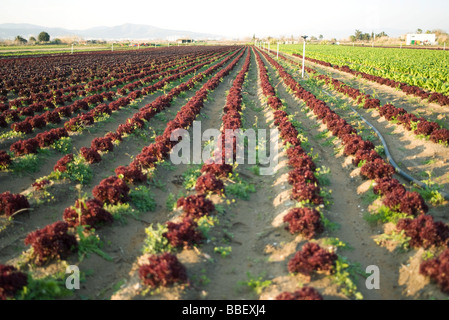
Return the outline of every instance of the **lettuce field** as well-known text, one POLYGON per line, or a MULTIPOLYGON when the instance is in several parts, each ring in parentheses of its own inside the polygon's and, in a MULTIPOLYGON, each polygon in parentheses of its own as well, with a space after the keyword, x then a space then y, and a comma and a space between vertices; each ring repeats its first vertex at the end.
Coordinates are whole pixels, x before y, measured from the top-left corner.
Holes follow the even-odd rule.
MULTIPOLYGON (((320 45, 307 45, 305 77, 301 76, 303 45, 281 45, 279 52, 259 46, 183 46, 109 52, 91 52, 0 58, 0 300, 68 299, 159 300, 365 300, 448 299, 449 290, 449 53, 445 51, 320 45), (270 164, 257 157, 255 163, 237 161, 238 139, 228 133, 236 129, 244 133, 274 130, 280 139, 264 141, 275 145, 277 153, 270 164), (208 148, 207 159, 197 163, 172 161, 180 142, 190 142, 196 123, 201 123, 203 149, 208 148), (207 129, 217 130, 219 136, 207 138, 207 129), (271 164, 275 170, 270 174, 263 174, 271 164), (177 137, 179 130, 189 134, 177 137)), ((247 139, 242 145, 264 151, 247 139)))

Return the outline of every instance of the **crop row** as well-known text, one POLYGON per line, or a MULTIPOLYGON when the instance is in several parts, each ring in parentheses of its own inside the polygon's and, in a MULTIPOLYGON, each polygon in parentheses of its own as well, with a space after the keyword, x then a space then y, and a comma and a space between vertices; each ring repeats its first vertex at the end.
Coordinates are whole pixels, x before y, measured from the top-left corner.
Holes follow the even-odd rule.
MULTIPOLYGON (((403 108, 398 108, 389 103, 382 106, 379 99, 372 98, 369 94, 365 94, 358 89, 352 87, 342 81, 333 78, 323 74, 319 74, 314 68, 306 67, 309 74, 314 74, 317 79, 323 81, 333 89, 353 99, 357 104, 362 105, 364 109, 374 109, 378 110, 380 115, 390 122, 401 124, 406 130, 411 131, 416 135, 418 135, 430 138, 431 141, 445 145, 449 144, 449 130, 441 127, 438 123, 429 121, 423 117, 417 117, 416 115, 409 113, 403 108)), ((281 54, 278 56, 285 61, 292 63, 294 63, 281 54)))
MULTIPOLYGON (((369 81, 374 82, 394 88, 399 89, 408 95, 412 95, 418 97, 422 99, 428 99, 429 102, 437 103, 443 106, 449 105, 449 98, 446 93, 434 92, 429 92, 416 85, 411 85, 404 82, 394 80, 382 77, 359 71, 354 70, 346 66, 332 65, 331 63, 311 58, 306 57, 306 60, 325 66, 333 68, 344 72, 349 73, 355 76, 359 76, 369 81)), ((298 54, 292 54, 295 56, 302 58, 302 56, 298 54)))
MULTIPOLYGON (((183 77, 196 71, 220 57, 214 57, 214 58, 196 65, 184 71, 170 75, 156 83, 140 90, 136 90, 129 93, 127 97, 121 98, 108 104, 100 104, 88 112, 73 118, 66 122, 63 128, 53 129, 39 134, 35 137, 30 139, 17 141, 10 148, 16 157, 37 152, 38 148, 42 148, 47 147, 63 137, 68 136, 68 132, 73 131, 80 131, 86 126, 94 123, 97 116, 104 114, 109 114, 126 106, 136 99, 154 92, 162 88, 167 84, 183 77)), ((127 132, 130 133, 134 125, 141 128, 141 123, 135 123, 135 120, 129 118, 129 123, 123 125, 120 134, 127 132)), ((2 165, 6 166, 11 163, 11 160, 6 152, 2 152, 2 165)), ((189 65, 177 68, 176 71, 181 71, 189 65)), ((107 138, 115 140, 121 138, 112 136, 107 138)), ((196 81, 201 77, 195 77, 196 81)), ((179 90, 181 93, 183 90, 179 90)))
POLYGON ((422 117, 418 118, 416 115, 409 113, 403 108, 398 108, 391 104, 380 105, 380 101, 378 99, 374 99, 357 89, 351 87, 343 82, 325 75, 320 75, 316 77, 332 87, 335 90, 353 99, 359 103, 363 103, 363 107, 366 109, 374 108, 378 110, 380 115, 390 122, 396 122, 402 125, 406 130, 411 131, 416 135, 420 135, 431 138, 429 139, 436 143, 449 144, 449 129, 441 128, 438 123, 429 121, 422 117))
POLYGON ((20 97, 28 98, 33 94, 45 93, 82 84, 95 83, 108 80, 120 78, 124 71, 133 74, 138 74, 143 68, 156 66, 168 62, 177 56, 184 55, 196 54, 209 50, 197 47, 195 48, 184 48, 157 50, 143 50, 132 54, 126 53, 94 53, 71 55, 64 55, 57 57, 36 57, 16 59, 1 59, 0 64, 0 96, 4 102, 8 93, 16 94, 20 97))
MULTIPOLYGON (((435 222, 431 215, 427 215, 428 207, 421 195, 416 192, 409 192, 398 180, 393 178, 395 172, 394 167, 385 162, 375 150, 372 142, 364 140, 357 134, 357 130, 350 125, 322 101, 306 90, 278 63, 267 54, 263 52, 265 57, 277 70, 287 87, 293 92, 294 96, 305 102, 308 108, 312 110, 315 115, 344 145, 344 155, 353 157, 353 163, 356 167, 361 161, 365 162, 360 171, 361 175, 364 179, 375 180, 375 185, 373 192, 378 195, 382 196, 382 204, 392 212, 405 215, 407 217, 399 219, 396 225, 396 232, 401 233, 408 237, 410 246, 414 248, 446 247, 449 240, 449 227, 441 222, 435 222)), ((437 277, 434 271, 425 272, 425 267, 421 267, 422 272, 435 278, 443 290, 447 293, 449 279, 446 275, 437 277)), ((443 255, 442 260, 435 260, 433 264, 440 268, 449 267, 443 255)))
MULTIPOLYGON (((115 133, 113 132, 108 133, 102 138, 98 138, 93 140, 90 148, 83 147, 80 151, 81 156, 83 160, 90 164, 100 162, 102 158, 99 152, 109 152, 113 151, 113 142, 118 142, 122 140, 124 134, 129 134, 139 128, 143 127, 144 121, 147 121, 160 112, 169 106, 174 97, 187 90, 193 87, 196 82, 200 81, 205 77, 213 73, 216 69, 221 67, 237 53, 235 53, 216 65, 209 68, 204 72, 199 74, 171 90, 168 94, 157 98, 156 100, 140 109, 138 113, 134 114, 131 118, 127 119, 124 124, 119 125, 115 133)), ((27 201, 22 195, 13 195, 8 192, 4 192, 2 201, 3 205, 1 212, 8 217, 20 210, 30 207, 27 201)), ((76 160, 74 154, 68 154, 59 159, 54 168, 54 172, 66 173, 71 166, 76 160)), ((123 168, 118 169, 119 174, 123 174, 125 179, 130 182, 142 177, 131 165, 129 169, 123 168)), ((206 62, 178 74, 179 78, 195 71, 208 62, 206 62)), ((53 137, 58 138, 57 134, 60 130, 62 135, 67 132, 64 128, 49 130, 50 139, 53 137)), ((3 161, 10 161, 6 153, 1 154, 3 161)), ((112 112, 111 105, 105 107, 105 112, 112 112)), ((142 155, 143 164, 148 163, 142 155)), ((129 99, 120 101, 130 103, 129 99)), ((160 81, 165 83, 165 79, 160 81)), ((36 187, 41 188, 40 184, 36 187)))
MULTIPOLYGON (((166 223, 167 232, 163 234, 171 248, 183 249, 203 242, 204 237, 198 226, 198 220, 205 216, 209 216, 215 209, 214 203, 207 196, 213 194, 223 195, 225 191, 224 181, 235 169, 226 160, 226 154, 232 158, 228 159, 235 161, 235 152, 230 156, 228 152, 236 149, 235 140, 227 138, 225 134, 225 129, 239 129, 241 124, 240 117, 242 98, 242 86, 250 65, 251 54, 247 54, 244 65, 234 81, 228 95, 224 109, 222 132, 214 157, 209 159, 201 168, 202 175, 196 179, 195 194, 186 197, 182 197, 177 200, 177 207, 182 209, 182 213, 177 219, 179 223, 170 221, 166 223)), ((156 254, 153 254, 146 258, 147 262, 139 266, 139 275, 144 284, 151 287, 165 286, 175 283, 188 281, 185 268, 172 253, 162 250, 156 254)))
MULTIPOLYGON (((155 74, 171 68, 184 61, 191 61, 202 56, 207 57, 211 55, 197 54, 199 55, 182 57, 177 59, 171 59, 168 61, 153 61, 149 66, 143 65, 137 70, 130 72, 125 70, 114 77, 110 76, 106 78, 94 80, 84 85, 79 85, 66 87, 46 93, 42 92, 36 94, 32 94, 25 98, 16 99, 9 101, 8 106, 4 104, 0 105, 1 114, 0 119, 7 120, 10 122, 15 122, 20 120, 18 116, 33 116, 35 112, 40 112, 45 110, 52 109, 62 106, 67 102, 72 102, 75 98, 97 93, 117 87, 122 86, 132 81, 139 79, 143 82, 150 82, 155 74)), ((126 92, 127 88, 126 86, 117 91, 118 95, 126 92)), ((0 125, 5 126, 4 120, 0 125)))
MULTIPOLYGON (((261 86, 268 105, 273 110, 274 124, 280 132, 280 136, 287 150, 288 164, 292 169, 288 175, 288 182, 292 186, 291 199, 297 202, 301 206, 292 209, 284 216, 283 221, 288 224, 287 228, 291 234, 300 234, 306 239, 310 240, 325 230, 318 207, 324 203, 323 199, 320 194, 320 188, 318 180, 315 174, 317 168, 313 160, 301 146, 298 131, 289 119, 288 115, 283 109, 283 103, 276 95, 275 88, 271 85, 266 68, 258 52, 256 58, 258 63, 261 86)), ((321 271, 330 272, 335 266, 337 255, 322 248, 316 243, 308 242, 294 256, 288 263, 288 270, 292 273, 300 273, 310 277, 312 273, 321 271)), ((276 297, 280 300, 319 300, 323 299, 316 289, 306 286, 294 292, 284 292, 276 297)))
MULTIPOLYGON (((363 73, 385 79, 392 80, 399 85, 404 85, 406 90, 413 92, 415 87, 440 93, 447 97, 449 93, 448 79, 449 80, 447 52, 442 51, 438 52, 422 51, 414 50, 416 51, 388 49, 355 48, 332 46, 309 46, 308 56, 317 59, 336 65, 344 66, 362 74, 363 73)), ((288 46, 284 48, 289 52, 295 49, 288 46)))
MULTIPOLYGON (((61 116, 69 117, 74 113, 78 113, 81 109, 88 110, 89 105, 95 105, 99 96, 98 93, 76 101, 72 105, 56 107, 53 111, 47 111, 43 114, 34 116, 34 112, 38 112, 54 108, 53 98, 45 103, 36 103, 30 106, 21 109, 7 110, 0 115, 0 126, 7 127, 7 122, 13 122, 11 127, 14 131, 28 134, 32 132, 33 128, 42 128, 46 126, 47 122, 55 123, 59 123, 61 116), (19 115, 28 115, 26 119, 20 122, 19 115)), ((111 89, 115 86, 125 85, 116 92, 113 91, 100 93, 102 97, 111 101, 116 94, 122 95, 126 95, 128 91, 132 91, 138 87, 142 86, 146 83, 149 83, 161 77, 165 77, 171 74, 176 73, 194 64, 199 57, 194 57, 190 59, 179 59, 165 65, 162 65, 136 75, 114 80, 103 85, 97 85, 95 92, 111 89), (185 64, 173 69, 171 68, 182 63, 185 60, 185 64)), ((71 101, 70 95, 66 96, 61 95, 60 98, 69 98, 71 101)), ((208 60, 209 55, 206 55, 203 60, 208 60)))
MULTIPOLYGON (((25 240, 26 244, 31 245, 32 258, 36 264, 41 265, 53 259, 65 259, 72 253, 78 251, 78 240, 71 227, 82 228, 82 232, 87 232, 93 228, 112 221, 112 215, 104 209, 104 205, 111 205, 129 202, 129 181, 120 171, 117 176, 112 176, 101 181, 92 191, 93 199, 78 199, 74 206, 65 209, 63 216, 64 221, 58 221, 44 228, 30 233, 25 240)), ((179 128, 188 128, 199 113, 208 94, 217 87, 221 79, 227 75, 235 66, 243 55, 242 51, 231 63, 204 84, 181 110, 177 114, 174 120, 168 124, 163 134, 155 138, 155 142, 145 148, 125 170, 131 170, 140 177, 146 178, 144 172, 155 167, 158 162, 166 158, 171 149, 177 142, 170 139, 172 132, 179 128)), ((231 56, 221 62, 219 66, 208 68, 209 74, 223 65, 233 57, 231 56)), ((174 94, 166 96, 165 106, 173 98, 174 94)), ((156 112, 153 108, 144 110, 148 112, 156 112)), ((162 109, 165 103, 160 99, 162 109)))

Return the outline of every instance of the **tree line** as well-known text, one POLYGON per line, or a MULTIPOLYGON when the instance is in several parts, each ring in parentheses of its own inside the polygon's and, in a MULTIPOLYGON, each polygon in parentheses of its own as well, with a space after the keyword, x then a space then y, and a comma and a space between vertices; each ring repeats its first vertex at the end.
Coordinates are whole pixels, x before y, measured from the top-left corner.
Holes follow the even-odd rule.
POLYGON ((354 35, 352 35, 351 34, 350 39, 352 42, 359 41, 369 41, 373 40, 377 38, 386 37, 388 37, 388 35, 383 31, 380 33, 375 34, 374 32, 370 33, 364 33, 360 30, 356 30, 354 35))
MULTIPOLYGON (((43 31, 38 35, 37 39, 33 36, 32 36, 27 40, 21 36, 20 35, 15 38, 15 42, 18 44, 35 43, 37 42, 42 43, 46 43, 50 42, 50 36, 47 32, 43 31)), ((59 40, 57 39, 56 39, 54 40, 59 40)))

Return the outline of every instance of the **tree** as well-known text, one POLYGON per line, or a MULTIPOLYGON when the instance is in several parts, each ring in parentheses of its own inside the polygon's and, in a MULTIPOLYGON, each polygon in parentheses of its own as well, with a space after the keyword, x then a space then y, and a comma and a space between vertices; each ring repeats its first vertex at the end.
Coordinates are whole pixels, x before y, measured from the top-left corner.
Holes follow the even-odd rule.
POLYGON ((23 44, 27 43, 27 40, 25 39, 21 36, 17 36, 15 39, 15 42, 18 44, 23 44))
POLYGON ((363 40, 362 37, 362 33, 363 35, 362 31, 358 30, 356 30, 354 35, 357 41, 358 40, 363 40))
POLYGON ((389 37, 388 36, 383 30, 381 33, 377 34, 376 35, 377 38, 385 37, 389 37))
POLYGON ((28 41, 31 43, 32 41, 33 43, 37 41, 35 37, 31 36, 28 41))
POLYGON ((324 37, 321 33, 321 35, 319 35, 319 39, 322 40, 324 39, 324 37))
POLYGON ((416 32, 418 34, 422 34, 423 32, 423 30, 419 28, 418 28, 416 32))
POLYGON ((50 35, 46 32, 42 31, 44 32, 41 32, 38 36, 39 43, 40 42, 49 42, 50 40, 50 35))
POLYGON ((371 35, 369 33, 365 33, 361 35, 361 39, 359 40, 368 41, 371 39, 371 35))

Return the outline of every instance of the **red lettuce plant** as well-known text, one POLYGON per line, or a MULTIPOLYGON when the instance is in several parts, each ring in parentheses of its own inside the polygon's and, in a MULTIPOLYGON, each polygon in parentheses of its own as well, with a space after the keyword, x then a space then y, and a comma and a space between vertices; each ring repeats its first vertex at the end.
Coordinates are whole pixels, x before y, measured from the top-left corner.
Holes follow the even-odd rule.
POLYGON ((16 212, 20 210, 30 208, 30 206, 26 197, 20 194, 12 194, 8 191, 1 194, 0 195, 0 214, 4 215, 7 217, 11 216, 16 212))
POLYGON ((74 235, 69 234, 68 231, 69 225, 65 222, 59 221, 28 234, 25 240, 25 245, 31 245, 33 249, 33 257, 37 265, 42 265, 51 259, 66 259, 72 252, 76 252, 78 249, 78 244, 74 235))
POLYGON ((31 124, 27 121, 23 121, 21 122, 17 122, 12 124, 11 127, 14 131, 26 134, 29 134, 33 132, 33 128, 31 124))
POLYGON ((129 201, 129 188, 123 180, 118 178, 119 177, 112 176, 101 181, 100 184, 95 187, 92 192, 94 197, 100 201, 104 203, 116 204, 121 203, 125 203, 129 201))
POLYGON ((43 181, 33 183, 32 185, 36 191, 42 190, 44 187, 50 184, 50 181, 46 179, 42 180, 43 181))
POLYGON ((374 194, 381 195, 386 195, 391 193, 394 192, 398 194, 405 194, 406 190, 404 186, 396 179, 386 178, 380 178, 382 179, 377 179, 375 180, 376 184, 373 189, 374 194))
POLYGON ((109 133, 105 135, 105 138, 107 138, 114 142, 115 141, 122 141, 122 136, 118 133, 113 132, 109 132, 109 133))
POLYGON ((189 217, 185 217, 180 223, 168 222, 167 225, 168 230, 163 236, 167 238, 170 244, 175 248, 188 248, 196 244, 200 244, 204 239, 203 235, 198 228, 197 223, 193 219, 189 217))
POLYGON ((231 165, 227 164, 218 164, 213 163, 213 164, 204 164, 201 170, 202 173, 209 173, 214 175, 218 178, 226 178, 233 171, 233 167, 231 165))
POLYGON ((176 256, 169 253, 165 253, 161 255, 154 255, 150 256, 148 260, 148 264, 141 265, 139 269, 139 273, 140 277, 144 284, 150 286, 150 287, 167 286, 177 283, 186 283, 188 279, 187 278, 187 273, 185 267, 179 261, 176 256))
POLYGON ((13 152, 15 156, 20 156, 24 155, 37 153, 37 148, 38 150, 39 145, 38 141, 36 139, 32 138, 33 139, 21 140, 20 140, 16 142, 11 145, 10 150, 11 151, 13 152))
POLYGON ((419 272, 423 275, 429 277, 438 284, 440 288, 444 293, 449 294, 449 249, 447 249, 439 255, 439 257, 425 261, 421 263, 419 272))
POLYGON ((434 130, 430 136, 430 140, 436 143, 449 143, 449 130, 444 128, 442 128, 444 129, 434 130))
POLYGON ((420 121, 419 121, 417 125, 417 129, 413 132, 418 135, 421 134, 426 136, 430 135, 435 131, 439 130, 441 128, 440 127, 437 123, 433 122, 430 122, 424 119, 420 121))
POLYGON ((88 228, 94 228, 98 229, 101 224, 113 222, 113 218, 111 214, 103 208, 103 203, 97 199, 83 200, 77 199, 74 207, 66 208, 63 214, 63 218, 65 222, 67 222, 70 227, 84 226, 88 226, 88 228), (80 216, 79 211, 81 211, 81 215, 80 216), (79 222, 81 217, 81 223, 79 222))
POLYGON ((145 182, 147 179, 139 167, 134 165, 129 165, 131 166, 120 166, 115 169, 115 174, 116 172, 117 177, 121 175, 122 176, 124 181, 131 184, 135 182, 145 182))
POLYGON ((362 166, 361 171, 361 175, 369 179, 390 178, 394 175, 395 171, 394 167, 386 163, 383 159, 379 158, 377 158, 377 159, 362 166))
POLYGON ((316 166, 311 157, 305 154, 298 154, 300 155, 293 156, 289 158, 289 165, 295 168, 304 168, 309 170, 314 171, 316 170, 316 166))
POLYGON ((288 268, 289 272, 294 273, 300 273, 305 275, 310 276, 312 272, 317 271, 323 271, 330 272, 333 270, 336 261, 339 257, 334 253, 328 251, 322 248, 316 243, 309 242, 304 245, 302 249, 296 253, 294 257, 290 260, 288 264, 288 268))
POLYGON ((316 177, 313 172, 307 169, 303 168, 295 168, 295 169, 289 172, 288 179, 289 184, 293 185, 298 182, 310 183, 314 184, 318 184, 318 181, 316 177))
POLYGON ((404 213, 415 216, 420 214, 424 214, 428 212, 428 207, 420 194, 416 192, 408 192, 403 193, 401 188, 395 188, 391 193, 387 194, 383 202, 386 206, 393 210, 397 210, 404 213))
POLYGON ((433 216, 427 215, 421 215, 414 219, 400 219, 396 227, 398 231, 404 230, 407 237, 411 238, 409 244, 413 247, 418 248, 422 247, 426 249, 430 248, 432 246, 438 246, 447 245, 449 237, 449 227, 442 222, 434 222, 433 216))
POLYGON ((200 195, 194 195, 180 198, 177 202, 177 206, 183 208, 183 212, 187 217, 198 218, 203 216, 208 215, 216 209, 212 201, 208 200, 204 194, 200 195))
POLYGON ((0 150, 0 166, 4 166, 5 167, 9 166, 12 162, 10 155, 5 151, 4 150, 0 150))
POLYGON ((217 179, 215 175, 209 173, 204 175, 203 175, 198 178, 195 187, 195 189, 198 193, 203 194, 210 192, 222 195, 224 191, 224 185, 222 181, 217 179))
POLYGON ((6 300, 12 298, 14 298, 15 294, 28 284, 28 279, 27 275, 19 271, 13 266, 4 265, 0 264, 0 300, 6 300))
POLYGON ((88 163, 92 164, 96 163, 101 162, 101 156, 95 149, 91 148, 82 147, 80 150, 80 152, 83 157, 88 163))
POLYGON ((303 182, 298 182, 293 185, 291 198, 299 202, 304 201, 310 201, 310 203, 317 205, 324 204, 323 199, 320 195, 320 188, 316 184, 303 182))
POLYGON ((91 149, 98 151, 106 152, 113 151, 114 147, 111 139, 107 138, 96 138, 92 141, 91 145, 91 149))
POLYGON ((74 158, 74 155, 72 154, 67 154, 59 160, 57 162, 53 169, 54 169, 54 171, 64 172, 67 171, 67 167, 68 163, 72 162, 74 158))
POLYGON ((283 221, 289 224, 289 226, 285 228, 290 231, 291 234, 300 233, 307 239, 312 239, 315 235, 324 232, 324 227, 322 223, 320 213, 314 209, 306 208, 295 208, 290 210, 286 216, 284 217, 283 221))

